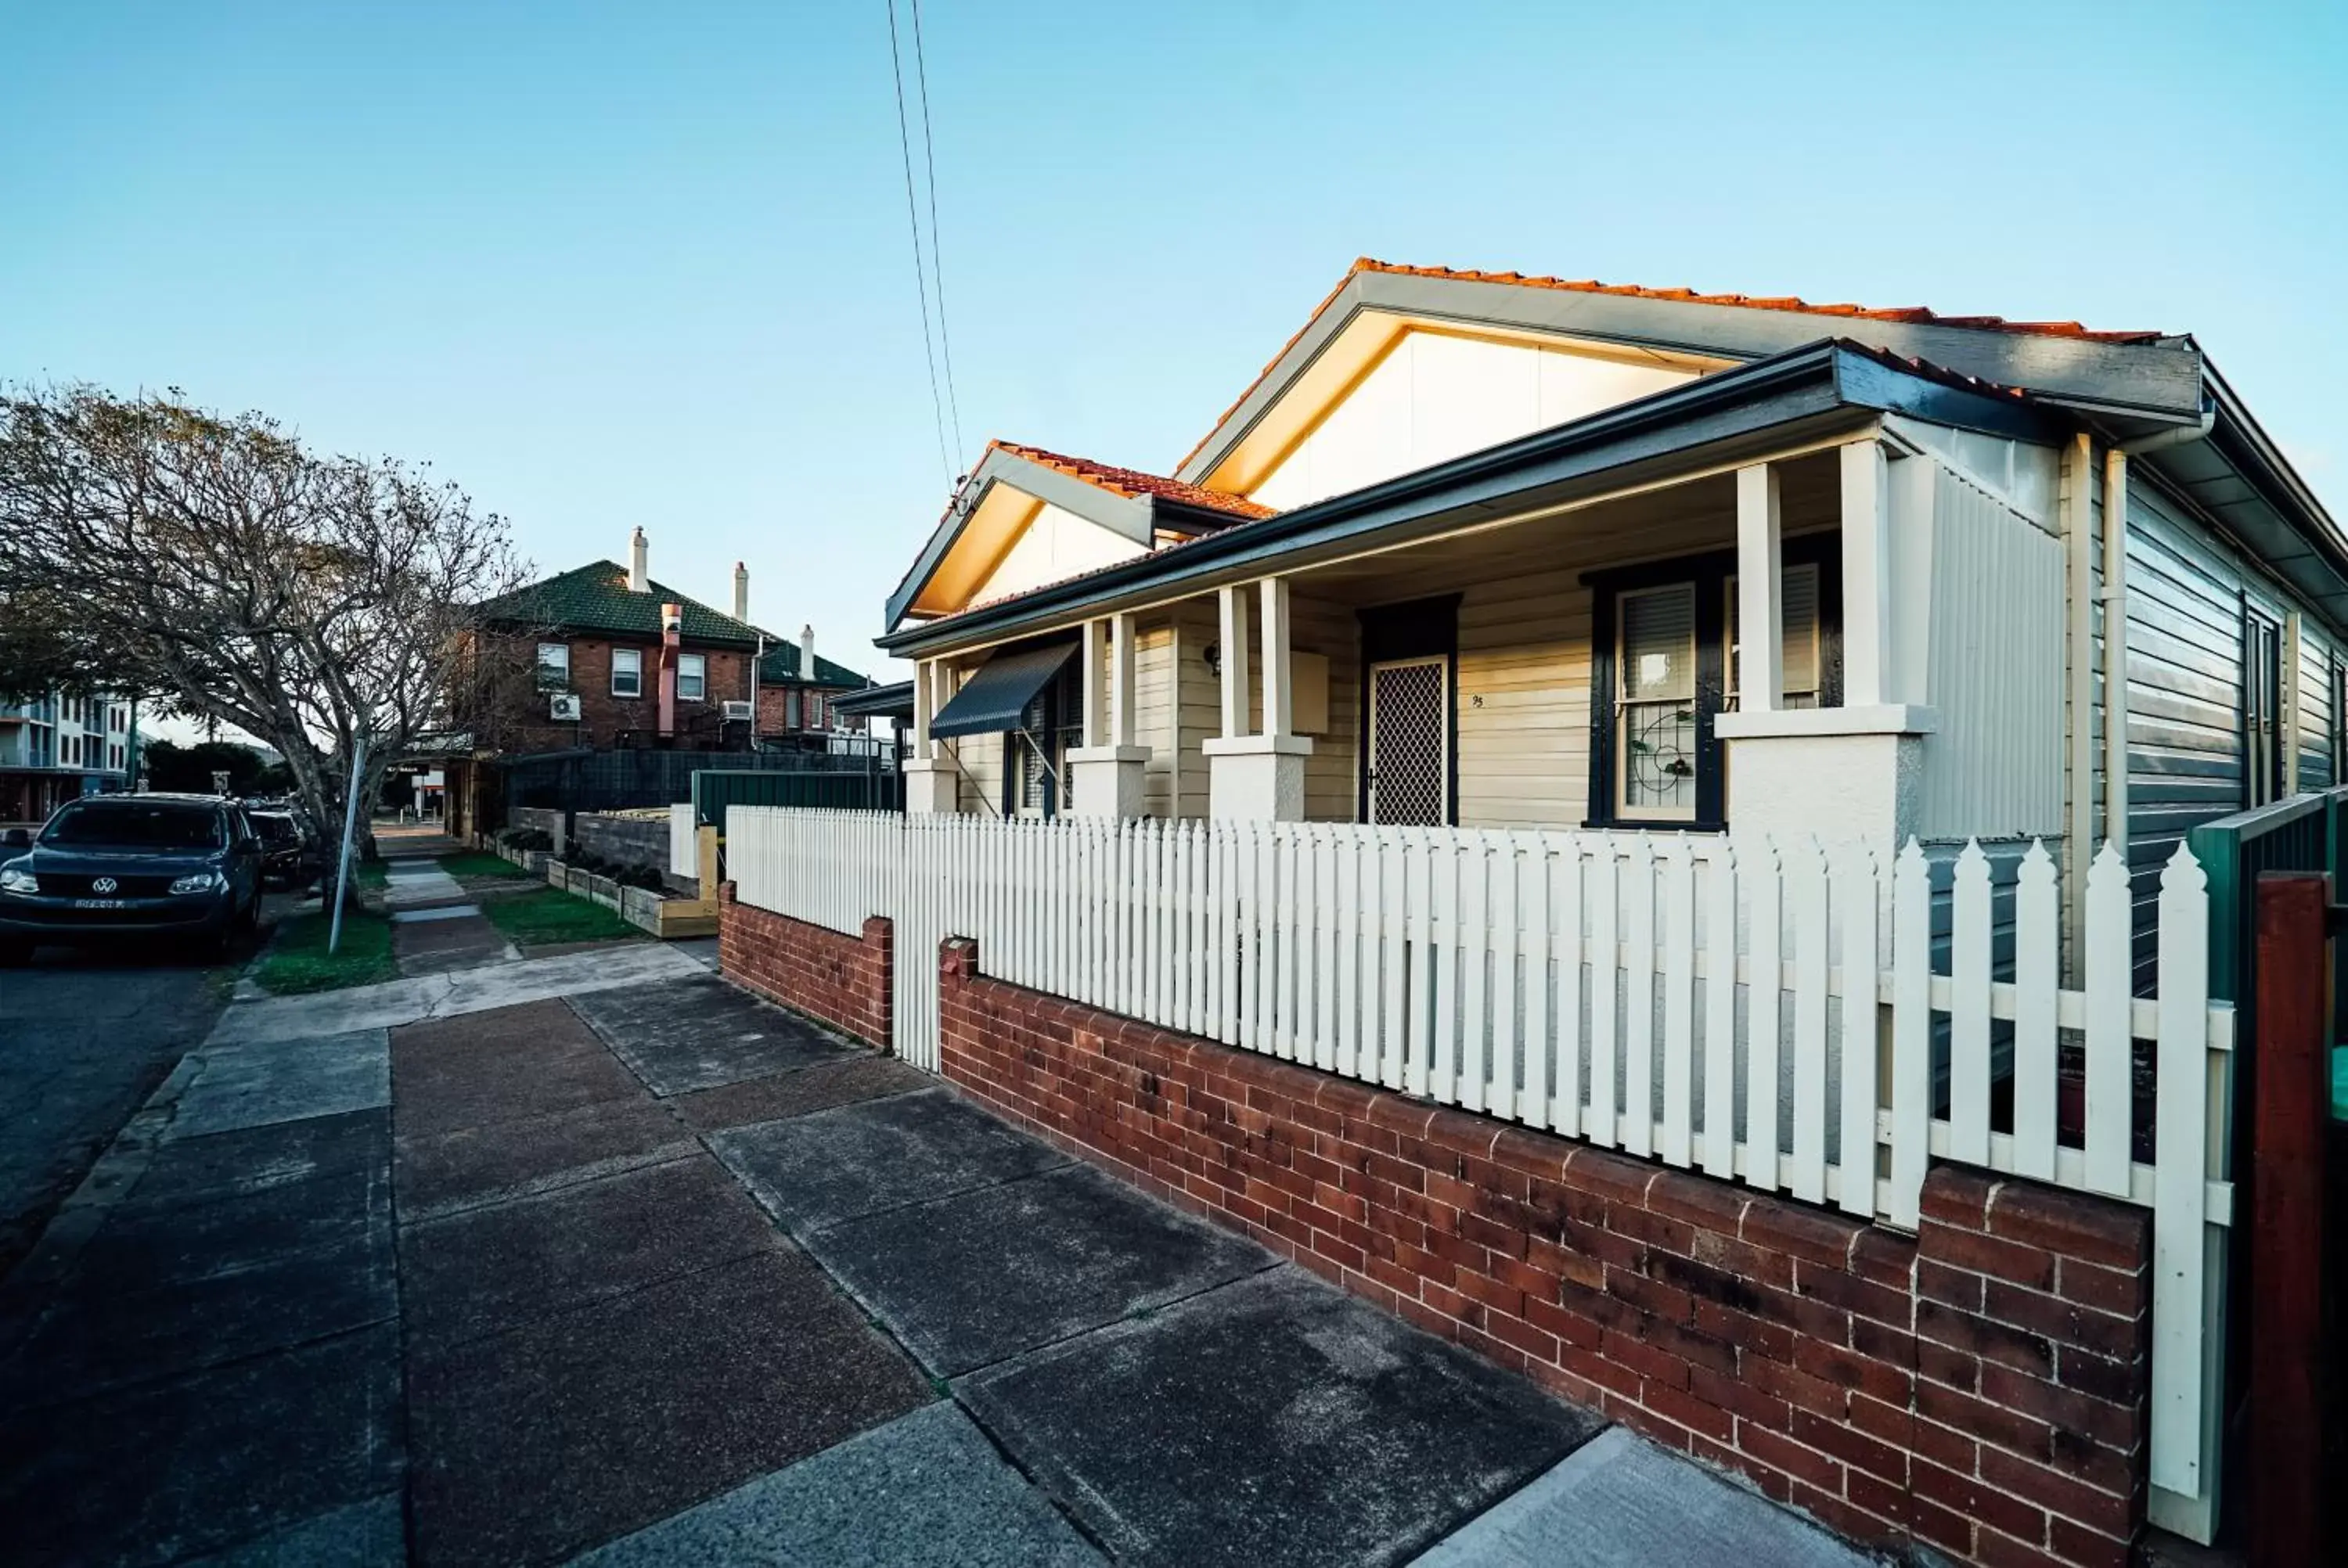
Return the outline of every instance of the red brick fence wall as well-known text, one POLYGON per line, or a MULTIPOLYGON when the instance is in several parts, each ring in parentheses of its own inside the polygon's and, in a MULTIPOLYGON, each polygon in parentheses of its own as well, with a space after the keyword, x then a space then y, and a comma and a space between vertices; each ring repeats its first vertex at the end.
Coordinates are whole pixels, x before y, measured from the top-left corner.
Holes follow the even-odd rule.
MULTIPOLYGON (((2145 1515, 2151 1244, 2146 1210, 1947 1165, 1931 1173, 1918 1236, 1419 1101, 981 977, 975 945, 955 941, 941 954, 942 1066, 948 1079, 995 1111, 1179 1205, 1240 1229, 1331 1280, 1754 1485, 1861 1542, 1897 1548, 1910 1542, 1981 1563, 2123 1563, 2145 1515)), ((721 889, 721 962, 742 983, 883 1047, 890 1041, 891 927, 873 919, 859 939, 737 903, 721 889)))
POLYGON ((982 978, 973 945, 949 942, 942 957, 942 1034, 944 1073, 977 1100, 1182 1206, 1235 1225, 1324 1276, 1679 1450, 1728 1470, 1861 1542, 1899 1546, 1910 1539, 1982 1563, 2122 1563, 2144 1514, 2150 1241, 2146 1211, 1947 1166, 1931 1174, 1919 1236, 1447 1109, 982 978))
POLYGON ((745 986, 885 1050, 891 1047, 891 921, 878 917, 865 921, 861 938, 850 938, 824 927, 737 902, 735 884, 727 881, 719 889, 720 969, 745 986))

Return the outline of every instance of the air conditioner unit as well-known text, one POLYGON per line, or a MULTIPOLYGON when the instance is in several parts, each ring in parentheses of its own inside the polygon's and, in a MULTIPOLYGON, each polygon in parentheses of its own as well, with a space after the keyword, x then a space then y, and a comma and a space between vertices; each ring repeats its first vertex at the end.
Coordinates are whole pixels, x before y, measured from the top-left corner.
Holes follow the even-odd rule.
POLYGON ((581 696, 575 693, 558 693, 551 696, 550 702, 551 718, 560 722, 580 722, 582 716, 582 703, 581 696))
POLYGON ((750 702, 742 700, 729 700, 723 702, 722 707, 724 719, 729 721, 749 721, 753 716, 753 705, 750 702))

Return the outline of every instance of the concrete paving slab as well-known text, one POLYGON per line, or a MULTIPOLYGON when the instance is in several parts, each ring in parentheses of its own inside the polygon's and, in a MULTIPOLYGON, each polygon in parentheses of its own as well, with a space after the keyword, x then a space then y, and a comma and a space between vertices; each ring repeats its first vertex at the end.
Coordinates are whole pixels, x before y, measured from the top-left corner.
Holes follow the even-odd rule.
POLYGON ((387 1033, 380 1029, 236 1046, 208 1046, 200 1053, 201 1068, 181 1095, 165 1137, 180 1138, 386 1106, 390 1100, 387 1033))
POLYGON ((394 1032, 392 1053, 396 1090, 395 1134, 404 1140, 511 1122, 602 1103, 648 1102, 644 1089, 583 1023, 559 1001, 549 1000, 489 1013, 407 1026, 394 1032))
MULTIPOLYGON (((392 953, 403 974, 450 972, 513 962, 519 952, 489 921, 479 917, 394 925, 391 934, 392 953)), ((438 909, 414 912, 419 915, 438 915, 438 909)))
POLYGON ((389 917, 393 925, 436 922, 479 917, 482 911, 477 904, 466 903, 417 909, 404 909, 392 913, 389 917))
POLYGON ((607 945, 598 950, 461 971, 421 976, 331 992, 237 1003, 222 1015, 210 1037, 213 1043, 237 1043, 311 1036, 364 1028, 389 1028, 685 975, 705 975, 706 971, 690 957, 671 952, 664 945, 648 942, 607 945))
POLYGON ((573 999, 572 1005, 658 1095, 675 1095, 846 1058, 850 1048, 795 1015, 759 1000, 716 976, 699 972, 682 980, 611 989, 573 999))
POLYGON ((1029 1179, 886 1212, 814 1232, 804 1242, 933 1371, 951 1378, 1135 1314, 1147 1313, 1275 1265, 1280 1260, 1261 1246, 1167 1207, 1086 1165, 1075 1164, 1029 1179))
POLYGON ((0 1410, 54 1406, 97 1392, 176 1376, 340 1335, 389 1320, 397 1310, 389 1227, 384 1225, 340 1241, 138 1288, 126 1287, 118 1270, 98 1276, 77 1272, 54 1299, 48 1313, 0 1368, 0 1410))
POLYGON ((721 1167, 695 1149, 690 1158, 401 1229, 402 1298, 410 1345, 453 1346, 756 1253, 774 1252, 785 1245, 757 1207, 721 1167))
POLYGON ((386 885, 382 896, 386 907, 394 910, 411 906, 463 899, 466 892, 454 877, 434 866, 395 863, 387 866, 386 885))
POLYGON ((1609 1568, 1633 1562, 1666 1568, 1709 1568, 1726 1563, 1744 1568, 1868 1568, 1877 1561, 1776 1505, 1618 1427, 1603 1432, 1527 1486, 1416 1559, 1415 1568, 1609 1568))
POLYGON ((567 1175, 575 1180, 681 1157, 698 1150, 688 1132, 661 1105, 639 1095, 592 1103, 582 1108, 427 1136, 401 1137, 396 1146, 397 1184, 404 1217, 415 1222, 510 1195, 551 1190, 567 1175))
POLYGON ((1404 1561, 1562 1458, 1600 1429, 1601 1419, 1547 1398, 1527 1382, 1285 1266, 1140 1320, 1128 1321, 962 1378, 955 1389, 1016 1460, 1122 1563, 1158 1564, 1381 1564, 1404 1561))
POLYGON ((388 1167, 377 1165, 321 1174, 299 1183, 282 1183, 235 1196, 201 1204, 124 1203, 117 1207, 78 1255, 76 1288, 85 1290, 138 1290, 240 1271, 318 1247, 340 1245, 371 1234, 388 1235, 392 1215, 388 1167))
POLYGON ((981 1112, 942 1088, 872 1101, 712 1134, 709 1145, 745 1182, 773 1215, 796 1235, 891 1208, 1016 1180, 1070 1163, 1066 1156, 981 1112))
POLYGON ((151 1387, 0 1419, 0 1534, 12 1564, 158 1563, 251 1540, 275 1528, 395 1491, 399 1484, 397 1335, 384 1326, 151 1387))
POLYGON ((949 1563, 966 1568, 1104 1568, 1107 1562, 1001 1457, 959 1408, 947 1401, 918 1410, 575 1560, 580 1568, 676 1568, 680 1565, 722 1563, 747 1568, 900 1568, 919 1563, 949 1563))
POLYGON ((388 1168, 391 1146, 389 1109, 379 1108, 265 1124, 205 1135, 179 1137, 159 1146, 124 1201, 132 1207, 162 1207, 258 1194, 274 1186, 351 1170, 388 1168))
POLYGON ((351 1505, 279 1529, 257 1539, 185 1563, 181 1568, 399 1568, 406 1561, 405 1529, 399 1496, 390 1494, 351 1505))
POLYGON ((677 1096, 666 1103, 696 1130, 713 1131, 796 1115, 935 1085, 936 1079, 893 1058, 863 1055, 677 1096))
POLYGON ((895 1348, 873 1331, 804 1256, 777 1249, 448 1351, 411 1357, 408 1381, 413 1553, 421 1564, 495 1563, 559 1559, 633 1531, 922 1405, 931 1398, 925 1382, 895 1348))

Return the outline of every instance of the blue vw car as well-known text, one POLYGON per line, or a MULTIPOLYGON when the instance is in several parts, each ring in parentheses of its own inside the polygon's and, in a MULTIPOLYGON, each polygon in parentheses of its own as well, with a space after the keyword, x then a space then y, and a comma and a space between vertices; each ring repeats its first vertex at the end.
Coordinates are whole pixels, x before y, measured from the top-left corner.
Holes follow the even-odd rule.
POLYGON ((0 964, 21 963, 42 944, 192 940, 223 955, 255 930, 261 901, 264 851, 248 818, 235 804, 216 797, 161 794, 119 794, 86 797, 65 804, 34 835, 14 829, 0 850, 0 964))

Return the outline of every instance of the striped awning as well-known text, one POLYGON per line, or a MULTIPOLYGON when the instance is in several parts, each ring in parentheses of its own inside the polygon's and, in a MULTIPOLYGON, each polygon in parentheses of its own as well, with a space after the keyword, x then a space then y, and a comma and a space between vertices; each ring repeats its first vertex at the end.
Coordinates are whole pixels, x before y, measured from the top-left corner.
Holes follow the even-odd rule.
POLYGON ((992 656, 932 720, 930 733, 939 738, 1007 732, 1020 728, 1026 709, 1076 652, 1077 642, 1070 641, 992 656))

